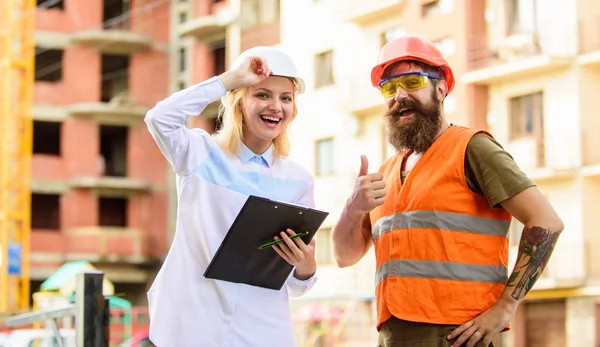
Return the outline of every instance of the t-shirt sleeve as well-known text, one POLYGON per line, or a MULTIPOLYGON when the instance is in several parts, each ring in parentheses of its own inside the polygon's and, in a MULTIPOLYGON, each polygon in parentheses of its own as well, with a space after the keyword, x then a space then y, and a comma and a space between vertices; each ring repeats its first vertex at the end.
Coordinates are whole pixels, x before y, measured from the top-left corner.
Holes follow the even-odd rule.
POLYGON ((465 157, 465 173, 467 184, 472 191, 485 196, 491 208, 498 207, 500 203, 515 196, 530 187, 535 186, 535 184, 520 168, 509 153, 495 140, 486 134, 480 133, 472 137, 467 146, 465 157))

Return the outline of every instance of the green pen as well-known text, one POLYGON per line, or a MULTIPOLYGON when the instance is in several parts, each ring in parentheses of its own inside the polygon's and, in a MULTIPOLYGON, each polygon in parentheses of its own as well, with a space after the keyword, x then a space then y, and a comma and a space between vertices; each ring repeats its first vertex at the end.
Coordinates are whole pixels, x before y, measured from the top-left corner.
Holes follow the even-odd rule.
MULTIPOLYGON (((284 242, 284 239, 278 239, 280 240, 275 240, 264 244, 259 247, 258 249, 262 249, 284 242)), ((307 231, 304 232, 300 233, 297 233, 291 236, 287 236, 291 239, 307 235, 310 233, 307 231)))

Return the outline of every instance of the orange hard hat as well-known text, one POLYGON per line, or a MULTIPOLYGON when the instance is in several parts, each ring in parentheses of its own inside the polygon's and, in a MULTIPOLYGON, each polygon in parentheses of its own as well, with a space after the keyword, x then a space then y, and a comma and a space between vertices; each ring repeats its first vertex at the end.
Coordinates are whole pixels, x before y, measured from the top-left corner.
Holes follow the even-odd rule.
POLYGON ((393 40, 384 45, 381 49, 377 65, 371 70, 371 82, 375 88, 381 80, 384 70, 393 63, 404 60, 414 60, 422 62, 426 64, 440 68, 448 85, 448 94, 453 90, 455 83, 454 75, 449 65, 435 44, 429 40, 423 37, 415 35, 407 35, 393 40))

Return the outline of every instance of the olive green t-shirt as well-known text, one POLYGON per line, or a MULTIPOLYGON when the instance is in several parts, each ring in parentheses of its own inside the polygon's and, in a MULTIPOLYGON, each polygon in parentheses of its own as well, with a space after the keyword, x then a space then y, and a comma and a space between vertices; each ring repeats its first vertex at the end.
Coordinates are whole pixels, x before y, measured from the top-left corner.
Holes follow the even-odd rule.
MULTIPOLYGON (((475 193, 483 195, 487 200, 491 208, 500 207, 501 202, 513 197, 528 188, 536 184, 521 170, 512 157, 497 141, 483 133, 478 133, 472 137, 467 146, 465 156, 464 170, 468 187, 475 193)), ((402 181, 404 181, 409 172, 404 170, 401 174, 402 181)))

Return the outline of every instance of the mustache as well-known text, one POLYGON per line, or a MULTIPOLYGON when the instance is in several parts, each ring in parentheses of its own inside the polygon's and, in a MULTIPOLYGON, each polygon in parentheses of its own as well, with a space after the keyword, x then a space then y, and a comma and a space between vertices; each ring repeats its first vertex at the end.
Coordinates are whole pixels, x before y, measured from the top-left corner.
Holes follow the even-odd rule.
POLYGON ((400 114, 400 110, 405 109, 412 109, 416 111, 417 113, 421 113, 422 109, 422 108, 421 104, 417 101, 413 99, 408 98, 404 98, 400 100, 395 102, 391 108, 386 112, 386 116, 391 117, 392 117, 396 116, 400 114))

